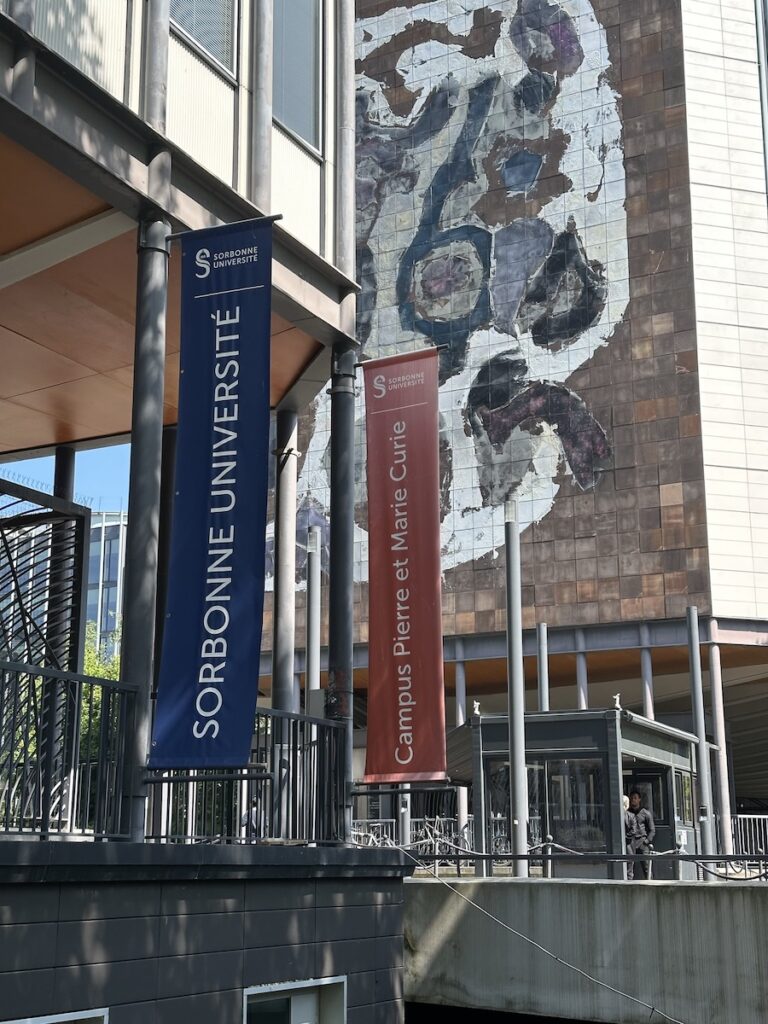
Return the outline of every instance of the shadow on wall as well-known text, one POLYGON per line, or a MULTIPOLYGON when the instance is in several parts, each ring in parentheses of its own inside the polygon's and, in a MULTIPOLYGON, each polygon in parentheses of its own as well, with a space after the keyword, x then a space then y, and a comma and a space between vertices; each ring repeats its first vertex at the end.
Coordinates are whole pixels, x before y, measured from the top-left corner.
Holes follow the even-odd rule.
POLYGON ((38 0, 35 14, 34 31, 47 45, 77 67, 86 75, 101 85, 106 86, 105 75, 105 39, 104 26, 113 18, 120 19, 120 27, 124 32, 128 11, 128 4, 116 0, 103 6, 98 0, 38 0), (101 7, 101 15, 97 14, 101 7))

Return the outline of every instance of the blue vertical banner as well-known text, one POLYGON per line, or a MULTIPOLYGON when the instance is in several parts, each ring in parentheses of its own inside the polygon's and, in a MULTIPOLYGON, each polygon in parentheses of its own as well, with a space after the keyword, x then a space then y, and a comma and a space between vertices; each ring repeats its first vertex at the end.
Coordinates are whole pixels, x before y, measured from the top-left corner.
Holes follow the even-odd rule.
POLYGON ((272 218, 185 233, 181 238, 182 284, 180 383, 174 502, 167 601, 156 712, 149 764, 152 769, 240 767, 248 763, 257 701, 263 601, 269 439, 270 331, 272 218))

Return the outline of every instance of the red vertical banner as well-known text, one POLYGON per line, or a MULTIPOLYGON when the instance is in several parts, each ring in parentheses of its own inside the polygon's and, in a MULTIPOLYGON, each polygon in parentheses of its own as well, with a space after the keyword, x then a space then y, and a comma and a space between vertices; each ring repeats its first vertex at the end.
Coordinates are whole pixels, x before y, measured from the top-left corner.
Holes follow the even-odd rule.
POLYGON ((364 363, 366 410, 369 549, 369 673, 367 749, 365 782, 401 782, 443 779, 446 771, 441 596, 438 434, 438 352, 433 348, 364 363))

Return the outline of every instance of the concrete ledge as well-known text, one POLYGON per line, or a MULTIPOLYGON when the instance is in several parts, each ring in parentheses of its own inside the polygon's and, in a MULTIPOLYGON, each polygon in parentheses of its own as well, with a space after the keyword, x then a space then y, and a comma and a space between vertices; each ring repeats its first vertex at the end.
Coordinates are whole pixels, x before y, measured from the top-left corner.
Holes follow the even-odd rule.
MULTIPOLYGON (((499 879, 450 881, 463 895, 556 955, 604 982, 680 1020, 700 1024, 764 1024, 768 995, 768 883, 637 882, 562 879, 550 880, 499 879)), ((594 984, 506 930, 435 881, 413 879, 405 884, 406 1001, 618 1024, 646 1024, 651 1010, 594 984)))
POLYGON ((412 873, 412 866, 400 852, 392 850, 331 847, 194 844, 190 845, 139 844, 112 842, 24 841, 0 840, 0 883, 37 883, 139 881, 222 880, 314 878, 402 878, 412 873))

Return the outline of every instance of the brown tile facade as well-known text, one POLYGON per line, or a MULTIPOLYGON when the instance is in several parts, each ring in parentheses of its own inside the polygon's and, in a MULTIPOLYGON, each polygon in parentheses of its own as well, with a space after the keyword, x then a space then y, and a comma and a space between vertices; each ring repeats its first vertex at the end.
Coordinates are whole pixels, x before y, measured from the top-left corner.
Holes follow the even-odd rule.
MULTIPOLYGON (((564 382, 579 396, 606 433, 612 454, 600 463, 596 487, 583 490, 561 463, 558 478, 559 490, 549 513, 523 533, 524 624, 530 628, 539 620, 558 626, 682 616, 692 602, 705 614, 710 608, 694 307, 681 17, 678 3, 667 0, 594 0, 595 12, 606 33, 611 69, 608 75, 619 99, 623 135, 630 300, 609 341, 564 382)), ((443 629, 445 635, 499 632, 505 626, 503 549, 444 572, 443 629)), ((359 641, 367 640, 367 584, 359 584, 355 596, 359 641)), ((537 199, 526 200, 514 216, 535 218, 537 199)), ((303 593, 298 593, 298 644, 303 645, 303 593)), ((558 166, 547 168, 545 160, 541 175, 561 176, 558 166)), ((402 49, 402 40, 392 50, 393 69, 402 49)))

